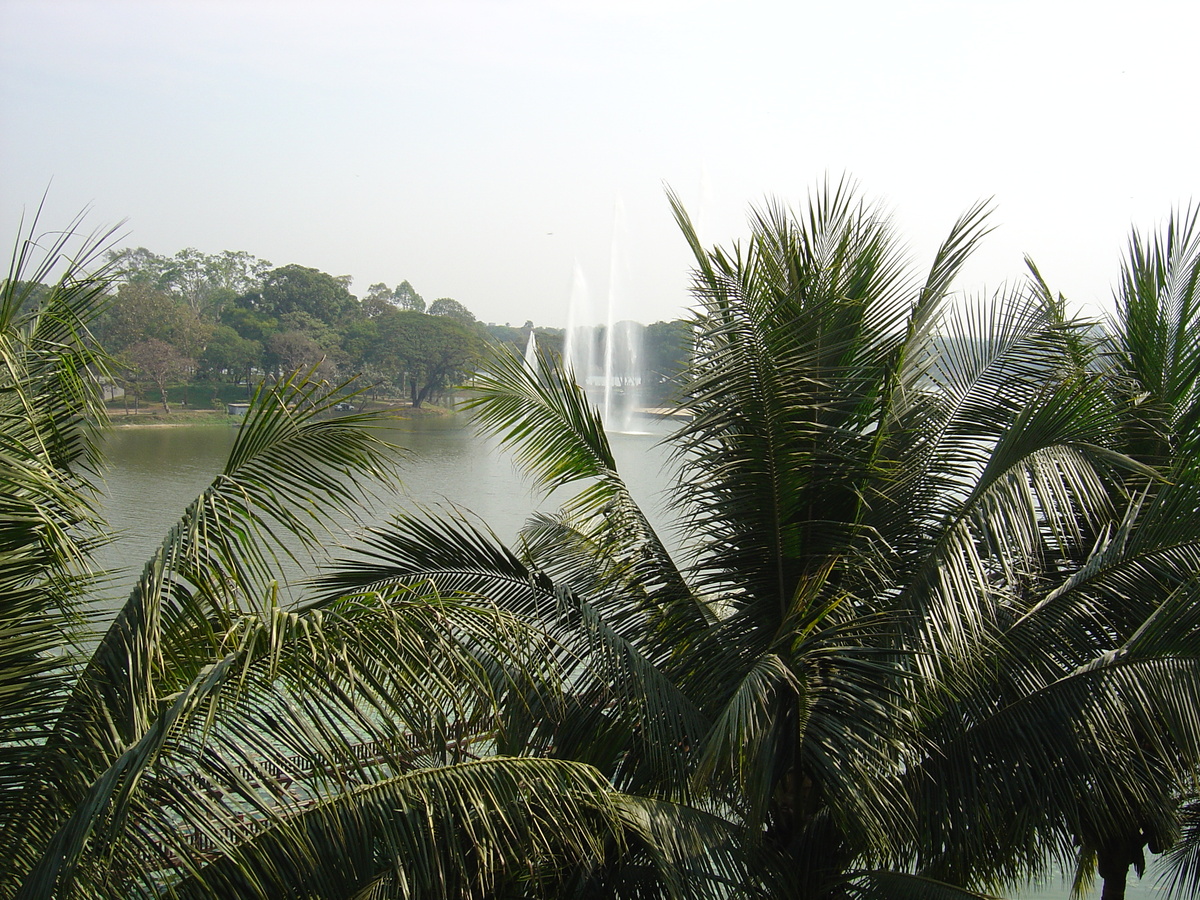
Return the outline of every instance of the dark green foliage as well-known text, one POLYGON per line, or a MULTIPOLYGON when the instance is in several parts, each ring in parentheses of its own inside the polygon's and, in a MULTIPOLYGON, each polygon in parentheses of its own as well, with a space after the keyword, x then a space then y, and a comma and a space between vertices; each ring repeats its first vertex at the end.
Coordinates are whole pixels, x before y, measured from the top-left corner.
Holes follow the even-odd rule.
POLYGON ((419 407, 436 394, 459 383, 471 370, 482 349, 482 343, 474 332, 450 316, 434 316, 416 312, 395 311, 379 315, 372 320, 378 339, 367 359, 379 369, 392 372, 396 384, 407 383, 412 407, 419 407))
POLYGON ((475 316, 461 303, 451 298, 446 297, 435 300, 428 308, 428 314, 432 316, 442 316, 447 317, 467 326, 473 324, 476 320, 475 316))
POLYGON ((199 360, 199 374, 203 377, 236 381, 250 381, 252 369, 262 365, 263 346, 261 342, 243 337, 234 329, 227 325, 218 325, 214 329, 199 360))
POLYGON ((643 398, 648 405, 667 404, 677 397, 681 379, 690 358, 693 336, 692 325, 684 320, 674 320, 669 322, 656 322, 646 326, 643 338, 643 348, 645 375, 643 398))
POLYGON ((312 268, 293 264, 271 270, 263 276, 260 306, 261 313, 279 318, 293 312, 304 313, 327 325, 338 325, 350 320, 361 313, 357 298, 350 294, 344 280, 312 268))

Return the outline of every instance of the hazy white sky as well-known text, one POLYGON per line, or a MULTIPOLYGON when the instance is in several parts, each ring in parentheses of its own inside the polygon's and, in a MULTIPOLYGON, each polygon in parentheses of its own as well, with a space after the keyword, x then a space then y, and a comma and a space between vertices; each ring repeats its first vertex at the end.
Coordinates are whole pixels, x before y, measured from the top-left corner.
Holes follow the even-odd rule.
POLYGON ((128 241, 166 255, 185 247, 245 250, 278 264, 296 263, 354 277, 353 292, 406 279, 428 300, 453 296, 486 321, 562 326, 577 263, 594 298, 608 297, 613 246, 618 247, 615 294, 642 322, 675 317, 686 306, 689 260, 665 199, 664 184, 674 187, 701 225, 705 243, 727 243, 744 234, 746 209, 768 197, 796 205, 826 176, 852 175, 868 196, 887 205, 922 266, 957 215, 979 198, 994 197, 996 229, 959 286, 974 293, 1019 278, 1028 252, 1054 288, 1080 304, 1106 304, 1131 225, 1156 228, 1174 207, 1200 198, 1195 43, 1200 14, 1193 2, 822 0, 428 0, 421 2, 218 0, 0 0, 0 236, 14 237, 22 210, 32 211, 49 185, 47 225, 60 225, 86 205, 93 226, 127 220, 128 241))

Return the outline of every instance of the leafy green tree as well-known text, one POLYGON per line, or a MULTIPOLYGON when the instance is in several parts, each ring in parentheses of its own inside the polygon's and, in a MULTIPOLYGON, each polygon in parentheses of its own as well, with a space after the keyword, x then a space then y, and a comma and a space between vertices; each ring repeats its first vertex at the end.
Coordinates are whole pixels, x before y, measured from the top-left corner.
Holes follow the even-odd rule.
MULTIPOLYGON (((343 355, 343 364, 347 371, 359 376, 369 385, 368 390, 373 400, 379 396, 394 397, 403 394, 403 372, 397 370, 394 358, 382 351, 379 324, 374 317, 353 321, 343 330, 341 344, 343 355)), ((389 306, 389 312, 384 312, 384 316, 397 310, 389 306)))
POLYGON ((687 366, 692 336, 690 324, 684 320, 675 320, 668 322, 661 321, 647 325, 643 336, 644 376, 649 390, 643 393, 648 399, 665 399, 671 395, 673 385, 677 385, 687 366))
POLYGON ((211 326, 200 319, 195 311, 166 292, 143 281, 130 281, 120 285, 114 301, 99 325, 98 330, 110 351, 120 353, 133 346, 152 339, 172 345, 180 356, 195 358, 201 353, 211 331, 211 326))
POLYGON ((213 287, 209 282, 206 270, 206 256, 195 248, 185 248, 177 252, 169 263, 164 274, 170 284, 193 310, 199 313, 204 307, 213 287))
POLYGON ((390 310, 395 307, 392 290, 386 283, 377 283, 369 287, 361 302, 364 315, 368 318, 372 318, 390 310))
POLYGON ((489 324, 485 325, 488 342, 496 346, 506 345, 514 354, 523 352, 528 340, 528 330, 521 328, 517 328, 510 325, 489 324))
POLYGON ((414 312, 398 311, 373 319, 378 330, 378 341, 372 359, 378 366, 396 372, 398 383, 407 382, 411 405, 418 409, 434 395, 459 382, 472 368, 482 350, 482 343, 474 332, 450 317, 440 317, 414 312))
POLYGON ((385 283, 372 284, 363 300, 363 311, 369 318, 386 311, 397 309, 405 311, 426 312, 426 302, 415 290, 408 281, 403 281, 393 290, 385 283))
POLYGON ((534 329, 537 348, 553 358, 560 358, 563 352, 564 329, 538 327, 534 329))
POLYGON ((446 297, 435 300, 428 308, 428 314, 432 316, 440 316, 447 317, 467 326, 474 324, 476 320, 475 316, 461 303, 451 298, 446 297))
POLYGON ((278 374, 319 366, 324 378, 334 378, 341 365, 344 355, 341 349, 341 336, 338 331, 304 312, 295 311, 283 314, 279 320, 280 330, 267 338, 265 359, 267 366, 278 374))
POLYGON ((345 280, 311 268, 293 264, 271 270, 264 275, 260 311, 266 315, 280 317, 293 312, 305 313, 328 325, 338 325, 353 318, 360 313, 359 301, 348 291, 345 280))
POLYGON ((108 251, 108 264, 121 280, 127 283, 138 283, 165 292, 169 291, 171 282, 169 271, 171 265, 169 259, 142 247, 108 251))
MULTIPOLYGON (((204 256, 204 271, 210 293, 214 295, 221 293, 228 295, 239 296, 249 292, 261 289, 266 272, 271 269, 271 263, 245 251, 234 251, 226 250, 218 254, 204 256)), ((210 300, 209 307, 214 306, 210 300)))
POLYGON ((262 343, 272 333, 279 330, 279 320, 263 311, 261 307, 261 295, 250 293, 237 298, 231 303, 225 306, 221 315, 221 323, 230 327, 244 338, 262 343))
POLYGON ((245 251, 224 251, 219 254, 205 254, 194 248, 186 248, 169 257, 159 256, 143 247, 112 252, 110 256, 116 272, 126 282, 143 284, 161 291, 188 304, 193 311, 209 320, 217 318, 226 302, 240 295, 261 289, 263 277, 272 264, 245 251))
POLYGON ((1131 835, 1162 850, 1175 839, 1200 767, 1200 641, 1196 624, 1200 539, 1195 479, 1162 480, 1162 472, 1122 450, 1129 409, 1113 401, 1111 377, 1086 364, 1088 330, 1063 320, 1061 306, 1037 283, 989 301, 952 302, 951 281, 986 230, 985 210, 976 206, 956 223, 923 280, 914 280, 886 219, 843 184, 827 185, 801 214, 774 205, 756 212, 747 244, 706 252, 678 203, 676 216, 697 258, 694 348, 682 395, 693 420, 670 438, 680 465, 675 497, 685 546, 673 554, 631 497, 616 468, 599 416, 559 368, 501 356, 476 376, 475 413, 546 489, 577 488, 558 515, 536 517, 512 550, 460 518, 405 513, 327 583, 339 591, 428 584, 497 605, 549 635, 566 701, 551 708, 512 707, 498 750, 586 761, 626 793, 714 813, 735 833, 759 888, 778 897, 972 896, 970 888, 1020 884, 1050 867, 1105 859, 1105 898, 1120 896, 1130 854, 1109 851, 1131 835))
POLYGON ((372 354, 379 339, 379 333, 378 324, 371 317, 351 322, 341 333, 341 345, 350 366, 359 372, 368 364, 368 357, 372 354))
POLYGON ((311 338, 324 350, 329 353, 334 353, 340 343, 341 337, 337 329, 305 312, 299 311, 293 311, 279 316, 279 327, 281 331, 296 331, 304 333, 311 338))
POLYGON ((254 367, 261 366, 263 359, 263 348, 261 343, 243 337, 228 325, 217 325, 209 339, 200 360, 201 366, 209 373, 216 376, 224 374, 230 376, 234 381, 245 380, 248 385, 251 381, 251 371, 254 367))
POLYGON ((421 295, 417 293, 410 283, 406 279, 398 285, 393 293, 393 300, 396 306, 402 310, 417 312, 426 312, 426 304, 421 295))

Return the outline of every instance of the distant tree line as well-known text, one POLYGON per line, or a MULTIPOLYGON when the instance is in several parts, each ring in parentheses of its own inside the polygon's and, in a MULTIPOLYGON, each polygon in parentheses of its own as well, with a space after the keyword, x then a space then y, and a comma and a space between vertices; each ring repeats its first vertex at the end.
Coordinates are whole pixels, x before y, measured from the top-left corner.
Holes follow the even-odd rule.
MULTIPOLYGON (((98 325, 99 337, 124 365, 125 389, 136 398, 151 390, 169 411, 168 386, 191 385, 193 400, 220 383, 246 386, 248 394, 261 379, 276 379, 292 371, 313 369, 329 381, 360 373, 372 387, 373 397, 403 398, 416 408, 441 398, 469 378, 488 344, 506 345, 522 353, 532 331, 542 353, 562 354, 563 329, 536 327, 528 320, 520 327, 481 323, 464 304, 445 296, 428 303, 406 279, 393 288, 384 283, 371 284, 361 299, 350 292, 351 276, 335 276, 297 263, 278 267, 243 250, 206 254, 190 247, 166 257, 139 247, 110 253, 119 286, 111 306, 98 325)), ((677 321, 655 323, 645 328, 645 358, 652 399, 663 401, 687 357, 688 325, 677 321)))

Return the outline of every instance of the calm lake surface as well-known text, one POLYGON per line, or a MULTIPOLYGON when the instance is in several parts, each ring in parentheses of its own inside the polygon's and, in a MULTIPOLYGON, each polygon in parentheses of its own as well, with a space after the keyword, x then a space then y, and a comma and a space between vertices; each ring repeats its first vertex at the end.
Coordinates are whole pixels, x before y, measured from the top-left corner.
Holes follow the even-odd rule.
MULTIPOLYGON (((128 592, 138 572, 185 509, 220 470, 238 432, 232 426, 116 427, 107 438, 104 511, 117 539, 98 556, 105 567, 126 569, 126 575, 111 592, 117 597, 128 592)), ((566 492, 547 498, 536 495, 509 458, 495 443, 476 434, 464 416, 408 420, 386 434, 387 440, 407 450, 399 468, 403 493, 387 507, 375 510, 371 520, 379 524, 407 503, 433 504, 453 503, 476 514, 503 539, 511 540, 533 511, 551 511, 570 495, 566 492)), ((658 445, 667 427, 649 423, 657 432, 609 435, 621 472, 635 496, 660 527, 667 524, 660 500, 669 480, 666 450, 658 445)))
MULTIPOLYGON (((109 591, 113 604, 121 603, 143 565, 184 510, 218 473, 237 433, 233 427, 224 425, 148 428, 116 428, 107 439, 107 467, 103 509, 118 538, 99 555, 99 564, 125 572, 109 591)), ((475 434, 462 416, 439 419, 410 420, 389 434, 389 440, 410 452, 400 468, 405 494, 397 501, 430 504, 452 502, 477 514, 504 540, 511 539, 532 511, 555 509, 568 494, 548 499, 534 495, 511 461, 494 443, 475 434)), ((659 433, 609 435, 622 476, 669 544, 673 543, 661 493, 671 482, 666 450, 658 445, 668 426, 652 425, 659 433)), ((1151 872, 1142 883, 1131 873, 1128 900, 1163 900, 1165 893, 1154 888, 1151 872)), ((1069 897, 1069 884, 1055 884, 1019 893, 1020 900, 1048 900, 1069 897)), ((378 509, 374 521, 386 521, 389 509, 378 509)))

